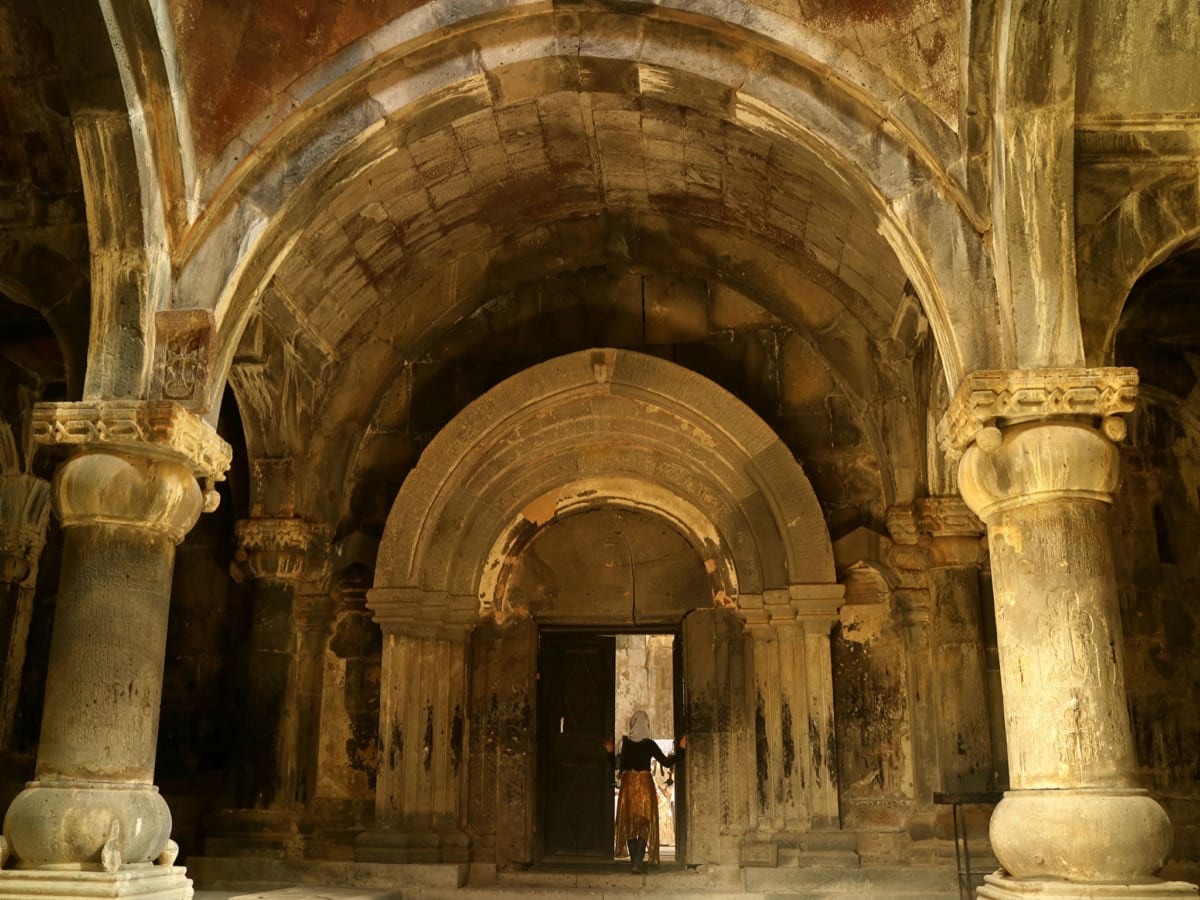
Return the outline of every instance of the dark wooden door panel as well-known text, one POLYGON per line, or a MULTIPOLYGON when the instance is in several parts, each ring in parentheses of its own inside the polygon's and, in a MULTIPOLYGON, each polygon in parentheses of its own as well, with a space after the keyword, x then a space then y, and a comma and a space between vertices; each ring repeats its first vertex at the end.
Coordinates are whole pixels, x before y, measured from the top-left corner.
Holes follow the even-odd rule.
POLYGON ((545 858, 613 858, 612 775, 602 744, 613 732, 615 678, 614 663, 615 648, 612 636, 544 635, 542 640, 540 726, 543 739, 543 851, 545 858))

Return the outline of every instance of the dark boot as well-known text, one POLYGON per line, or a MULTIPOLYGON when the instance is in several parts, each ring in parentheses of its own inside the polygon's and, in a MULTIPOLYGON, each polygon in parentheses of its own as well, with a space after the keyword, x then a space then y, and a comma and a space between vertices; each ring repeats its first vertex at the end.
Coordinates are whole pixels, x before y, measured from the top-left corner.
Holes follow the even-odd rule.
POLYGON ((647 845, 645 840, 641 839, 632 839, 628 843, 632 865, 632 870, 634 874, 640 874, 645 873, 644 858, 647 845))

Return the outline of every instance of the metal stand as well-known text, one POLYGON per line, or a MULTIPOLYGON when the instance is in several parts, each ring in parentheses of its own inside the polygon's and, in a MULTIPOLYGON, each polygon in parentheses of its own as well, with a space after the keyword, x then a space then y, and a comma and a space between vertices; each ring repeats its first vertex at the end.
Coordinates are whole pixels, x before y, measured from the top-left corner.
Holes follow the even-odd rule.
POLYGON ((972 900, 974 889, 973 878, 975 874, 983 875, 990 874, 986 872, 975 873, 971 870, 967 823, 965 817, 960 817, 959 808, 965 805, 996 805, 1003 797, 1003 792, 934 792, 933 799, 935 804, 951 806, 955 845, 957 878, 960 900, 972 900))

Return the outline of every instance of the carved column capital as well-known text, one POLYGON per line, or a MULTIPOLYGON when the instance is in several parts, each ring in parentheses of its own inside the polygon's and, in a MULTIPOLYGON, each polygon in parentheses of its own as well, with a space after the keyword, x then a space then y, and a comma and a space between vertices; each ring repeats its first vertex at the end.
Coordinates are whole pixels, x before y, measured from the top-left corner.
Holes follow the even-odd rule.
POLYGON ((1070 422, 1035 422, 1006 428, 997 447, 989 451, 977 444, 967 449, 959 465, 959 487, 965 501, 985 522, 989 522, 1000 512, 1020 505, 1057 500, 1094 500, 1110 504, 1118 484, 1119 451, 1107 437, 1088 425, 1070 422))
POLYGON ((28 474, 0 474, 0 580, 14 584, 23 582, 36 572, 38 558, 44 545, 50 509, 50 482, 28 474))
POLYGON ((939 440, 947 453, 961 453, 974 443, 985 449, 998 447, 1000 440, 999 430, 1009 425, 1048 419, 1065 419, 1100 425, 1106 436, 1115 441, 1123 439, 1127 430, 1122 416, 1134 411, 1136 404, 1138 377, 1137 369, 1122 367, 1098 368, 1046 368, 1011 370, 984 370, 973 372, 964 379, 938 427, 939 440))
POLYGON ((970 566, 979 565, 985 557, 985 526, 961 497, 932 497, 917 500, 914 505, 917 527, 927 546, 931 566, 970 566))
POLYGON ((887 549, 887 561, 896 576, 897 587, 922 591, 926 585, 926 574, 930 564, 927 541, 922 539, 915 508, 911 505, 898 505, 888 509, 885 516, 885 522, 892 540, 887 549))
POLYGON ((329 546, 333 531, 329 526, 312 524, 298 517, 263 517, 238 521, 235 526, 235 536, 238 546, 236 560, 254 578, 266 581, 296 582, 321 580, 329 573, 329 546))
POLYGON ((52 500, 55 512, 65 528, 93 525, 111 525, 131 527, 167 536, 173 543, 178 544, 199 518, 203 508, 203 499, 199 486, 186 467, 175 461, 119 452, 115 450, 88 450, 72 458, 57 469, 52 486, 52 500))
POLYGON ((204 511, 214 511, 219 499, 211 483, 223 479, 232 459, 232 449, 210 425, 171 400, 97 400, 66 403, 40 403, 35 405, 32 420, 32 438, 37 445, 74 447, 83 450, 141 456, 183 466, 204 486, 204 511))
POLYGON ((773 628, 789 625, 805 625, 814 630, 831 629, 838 620, 841 609, 845 602, 846 588, 844 584, 793 584, 784 589, 768 589, 760 595, 739 595, 739 615, 749 629, 773 628))
POLYGON ((478 602, 473 596, 460 598, 443 591, 428 591, 418 587, 371 588, 367 593, 367 606, 385 634, 444 639, 465 639, 478 620, 478 602))

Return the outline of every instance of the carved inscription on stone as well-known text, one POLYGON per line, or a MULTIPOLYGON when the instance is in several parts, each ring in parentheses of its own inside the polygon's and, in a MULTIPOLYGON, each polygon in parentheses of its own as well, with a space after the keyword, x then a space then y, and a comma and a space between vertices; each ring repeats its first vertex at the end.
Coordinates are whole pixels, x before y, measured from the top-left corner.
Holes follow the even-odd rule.
POLYGON ((1104 623, 1089 607, 1088 601, 1075 590, 1059 589, 1054 591, 1046 612, 1039 617, 1037 631, 1045 638, 1043 647, 1037 654, 1041 678, 1048 684, 1071 684, 1070 694, 1054 727, 1062 759, 1072 769, 1086 768, 1101 759, 1100 737, 1106 731, 1095 719, 1094 706, 1099 698, 1108 696, 1118 677, 1116 660, 1105 655, 1104 649, 1111 644, 1104 623))

